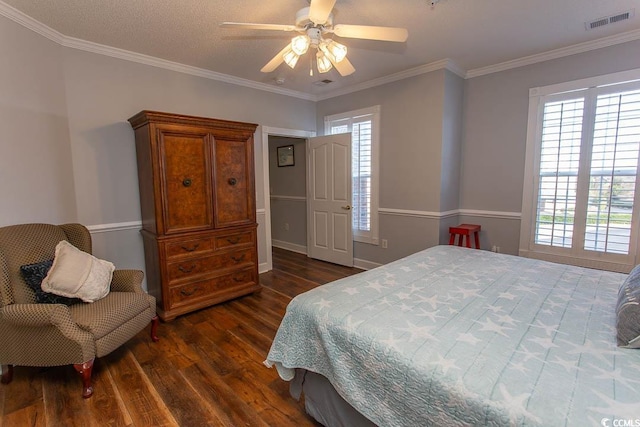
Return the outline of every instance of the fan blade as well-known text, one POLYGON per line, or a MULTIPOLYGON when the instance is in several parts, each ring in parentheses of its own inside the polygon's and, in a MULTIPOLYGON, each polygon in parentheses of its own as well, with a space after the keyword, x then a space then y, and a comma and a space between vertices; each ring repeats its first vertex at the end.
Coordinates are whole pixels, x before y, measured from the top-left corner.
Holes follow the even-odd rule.
POLYGON ((348 59, 346 57, 344 58, 339 62, 334 62, 327 56, 341 76, 347 76, 355 72, 355 69, 348 59))
POLYGON ((286 46, 267 63, 260 71, 264 73, 268 73, 273 71, 280 65, 285 61, 283 56, 286 51, 291 48, 291 43, 286 46))
POLYGON ((333 33, 340 37, 377 40, 383 41, 404 42, 408 39, 408 31, 404 28, 389 27, 367 26, 353 25, 339 24, 334 26, 333 33))
POLYGON ((293 25, 269 24, 241 23, 231 22, 224 22, 220 24, 220 27, 229 28, 249 29, 258 30, 265 30, 288 31, 295 31, 299 29, 293 25))
POLYGON ((337 0, 311 0, 310 5, 309 14, 309 18, 314 24, 321 25, 328 21, 327 20, 337 0))

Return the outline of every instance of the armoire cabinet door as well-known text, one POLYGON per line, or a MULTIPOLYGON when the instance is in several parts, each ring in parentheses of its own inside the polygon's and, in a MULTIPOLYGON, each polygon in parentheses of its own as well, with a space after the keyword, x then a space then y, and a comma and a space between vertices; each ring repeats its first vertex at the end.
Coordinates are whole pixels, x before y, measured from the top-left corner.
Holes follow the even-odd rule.
POLYGON ((221 227, 255 223, 255 205, 252 203, 254 199, 253 174, 252 162, 253 162, 251 146, 252 141, 229 140, 214 138, 214 148, 215 158, 214 162, 215 184, 214 204, 215 214, 215 227, 221 227))
POLYGON ((211 228, 213 223, 213 216, 211 198, 211 173, 209 149, 210 136, 205 132, 201 133, 188 133, 159 128, 158 132, 162 167, 164 171, 162 175, 162 190, 164 194, 163 212, 164 232, 168 234, 188 231, 192 231, 211 228))

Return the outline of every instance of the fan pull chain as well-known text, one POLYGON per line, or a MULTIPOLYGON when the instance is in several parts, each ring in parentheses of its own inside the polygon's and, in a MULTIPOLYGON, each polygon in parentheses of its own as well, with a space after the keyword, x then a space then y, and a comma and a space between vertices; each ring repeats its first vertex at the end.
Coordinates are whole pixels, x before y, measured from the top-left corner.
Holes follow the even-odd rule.
POLYGON ((314 74, 313 71, 313 55, 309 55, 310 59, 310 69, 309 74, 312 78, 314 74))

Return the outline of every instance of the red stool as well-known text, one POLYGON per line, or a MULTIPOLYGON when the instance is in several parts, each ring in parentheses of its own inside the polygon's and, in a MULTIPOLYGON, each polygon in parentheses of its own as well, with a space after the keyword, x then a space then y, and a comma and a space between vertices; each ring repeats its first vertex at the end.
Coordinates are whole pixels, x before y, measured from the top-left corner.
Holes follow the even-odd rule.
POLYGON ((450 227, 449 230, 450 236, 449 245, 453 245, 455 241, 455 236, 458 235, 458 246, 462 246, 463 240, 466 235, 466 247, 471 249, 470 240, 470 234, 474 232, 475 248, 479 250, 479 233, 481 229, 481 225, 469 224, 461 224, 455 227, 450 227))

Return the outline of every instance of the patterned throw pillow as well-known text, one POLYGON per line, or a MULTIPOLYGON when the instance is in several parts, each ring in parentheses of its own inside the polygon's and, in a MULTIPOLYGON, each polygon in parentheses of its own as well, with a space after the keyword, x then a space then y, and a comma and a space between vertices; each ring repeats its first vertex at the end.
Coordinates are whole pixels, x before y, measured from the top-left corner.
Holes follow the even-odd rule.
POLYGON ((640 264, 631 271, 619 290, 616 312, 617 345, 629 348, 640 348, 640 264))
POLYGON ((41 283, 46 276, 53 263, 53 260, 49 260, 43 262, 20 266, 21 273, 28 286, 34 291, 37 303, 54 304, 60 304, 71 305, 82 301, 77 298, 69 298, 45 292, 41 288, 41 283))

